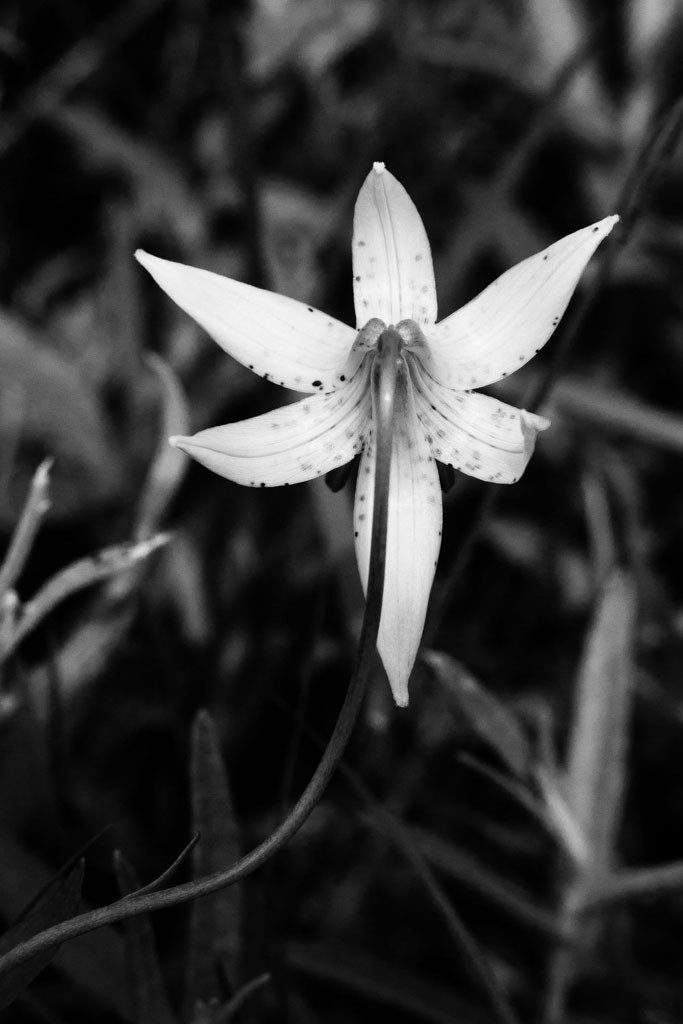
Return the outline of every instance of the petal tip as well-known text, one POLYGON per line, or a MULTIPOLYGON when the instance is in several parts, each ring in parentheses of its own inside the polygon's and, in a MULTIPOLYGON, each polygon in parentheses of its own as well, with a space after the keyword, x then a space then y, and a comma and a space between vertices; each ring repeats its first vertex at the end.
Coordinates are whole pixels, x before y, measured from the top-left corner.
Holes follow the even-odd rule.
POLYGON ((526 427, 539 433, 549 428, 551 424, 551 420, 544 416, 529 411, 524 409, 520 409, 522 428, 526 427))
POLYGON ((188 439, 182 436, 178 435, 173 435, 168 438, 168 443, 171 447, 179 449, 184 450, 184 446, 188 439))
POLYGON ((384 173, 386 169, 385 162, 375 161, 373 164, 373 170, 375 174, 379 175, 384 173))
POLYGON ((616 214, 613 214, 598 222, 595 226, 596 229, 601 229, 601 234, 605 237, 611 232, 613 228, 620 220, 620 215, 616 214))
POLYGON ((385 668, 395 703, 398 707, 403 708, 407 707, 409 703, 408 680, 411 672, 405 673, 401 667, 397 675, 396 671, 387 670, 386 664, 385 668))

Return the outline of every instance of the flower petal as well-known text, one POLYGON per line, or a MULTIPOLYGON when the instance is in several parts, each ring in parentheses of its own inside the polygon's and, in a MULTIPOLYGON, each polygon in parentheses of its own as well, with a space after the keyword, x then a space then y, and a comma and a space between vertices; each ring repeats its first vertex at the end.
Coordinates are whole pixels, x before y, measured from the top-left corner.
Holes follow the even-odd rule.
POLYGON ((289 388, 308 393, 331 391, 353 373, 356 367, 347 362, 357 332, 351 327, 301 302, 208 271, 161 259, 138 250, 136 257, 165 292, 206 330, 233 358, 265 378, 289 388))
POLYGON ((612 216, 566 236, 543 251, 523 261, 507 271, 476 297, 429 331, 427 351, 420 354, 423 365, 436 380, 449 387, 466 389, 482 387, 512 373, 531 359, 550 338, 566 308, 587 263, 600 242, 608 235, 619 218, 612 216))
POLYGON ((348 384, 335 393, 312 396, 262 415, 242 421, 206 429, 191 437, 174 437, 169 440, 209 469, 239 484, 250 486, 275 486, 298 483, 321 475, 349 461, 361 450, 364 433, 370 422, 370 400, 367 368, 363 368, 348 384))
POLYGON ((415 384, 417 415, 433 457, 473 477, 496 483, 514 483, 521 477, 533 452, 537 434, 549 426, 549 420, 532 413, 512 407, 486 395, 452 390, 442 386, 429 377, 420 366, 413 363, 413 379, 415 384))
POLYGON ((362 327, 372 317, 377 317, 388 325, 395 324, 404 319, 411 319, 426 327, 435 323, 437 309, 435 284, 430 247, 423 223, 412 201, 403 187, 382 163, 376 163, 361 188, 355 207, 352 250, 355 306, 358 328, 362 327))
MULTIPOLYGON (((397 704, 404 707, 408 702, 408 682, 420 643, 441 540, 442 518, 442 503, 437 470, 417 418, 411 383, 408 378, 396 397, 396 423, 392 453, 388 517, 385 578, 382 614, 377 645, 397 704)), ((367 590, 373 508, 376 453, 375 437, 367 438, 360 466, 355 498, 354 519, 357 558, 363 589, 367 590)))

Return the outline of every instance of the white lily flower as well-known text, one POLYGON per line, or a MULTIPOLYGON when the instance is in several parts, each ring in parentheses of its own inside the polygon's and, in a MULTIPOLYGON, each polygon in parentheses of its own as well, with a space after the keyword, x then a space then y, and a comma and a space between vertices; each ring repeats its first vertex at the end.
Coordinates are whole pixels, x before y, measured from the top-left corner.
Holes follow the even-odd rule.
POLYGON ((591 255, 618 219, 615 215, 577 231, 507 271, 470 302, 437 324, 436 290, 430 248, 422 220, 402 185, 378 162, 362 185, 355 208, 353 238, 353 287, 357 322, 356 329, 300 302, 231 279, 138 252, 137 257, 163 289, 232 356, 265 379, 310 395, 295 403, 244 421, 206 429, 191 437, 172 437, 171 442, 217 473, 237 483, 257 487, 293 484, 320 476, 362 454, 355 497, 354 522, 357 560, 364 589, 368 580, 375 455, 371 371, 381 337, 390 324, 398 331, 400 368, 391 463, 385 582, 378 648, 398 705, 408 704, 408 681, 419 647, 441 541, 442 505, 436 460, 486 481, 512 484, 520 478, 533 451, 537 433, 549 425, 546 419, 470 390, 497 381, 524 365, 550 338, 591 255))

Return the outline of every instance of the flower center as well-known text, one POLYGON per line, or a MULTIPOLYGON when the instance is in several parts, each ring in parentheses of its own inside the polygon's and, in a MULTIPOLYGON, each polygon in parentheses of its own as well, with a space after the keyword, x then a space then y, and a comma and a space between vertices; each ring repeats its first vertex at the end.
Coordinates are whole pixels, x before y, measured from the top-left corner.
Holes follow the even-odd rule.
POLYGON ((427 344, 425 337, 420 327, 413 320, 407 319, 401 321, 396 325, 387 325, 378 318, 372 318, 360 329, 353 346, 353 351, 370 352, 379 352, 383 346, 389 345, 388 335, 396 335, 400 341, 399 351, 416 351, 426 348, 427 344))

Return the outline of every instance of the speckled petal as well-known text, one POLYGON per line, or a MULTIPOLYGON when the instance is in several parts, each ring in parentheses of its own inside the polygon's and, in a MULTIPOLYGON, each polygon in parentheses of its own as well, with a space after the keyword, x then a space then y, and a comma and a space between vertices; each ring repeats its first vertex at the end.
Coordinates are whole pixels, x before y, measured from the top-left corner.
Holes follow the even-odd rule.
POLYGON ((574 232, 507 271, 470 302, 427 332, 428 348, 420 357, 425 367, 436 380, 449 387, 466 389, 482 387, 513 373, 531 359, 550 338, 565 310, 587 263, 600 242, 610 233, 619 217, 611 216, 599 222, 574 232))
MULTIPOLYGON (((442 505, 437 469, 417 418, 411 383, 407 379, 397 395, 395 432, 391 468, 384 596, 378 640, 378 649, 398 705, 405 706, 408 702, 408 683, 421 639, 441 541, 442 505)), ((367 588, 369 564, 376 451, 374 436, 369 436, 366 443, 360 466, 355 498, 354 523, 357 559, 363 588, 367 588)))
POLYGON ((206 429, 191 437, 171 437, 171 442, 211 470, 239 484, 249 486, 275 486, 298 483, 321 475, 348 462, 361 450, 364 434, 370 423, 370 400, 367 368, 362 368, 354 378, 338 391, 330 394, 312 396, 265 414, 239 422, 206 429))
POLYGON ((222 348, 238 361, 266 379, 292 389, 307 393, 331 391, 351 375, 359 362, 348 359, 357 333, 354 329, 301 302, 204 270, 161 259, 139 250, 135 256, 165 292, 206 330, 222 348))
POLYGON ((403 187, 382 163, 376 163, 361 188, 355 207, 352 250, 355 306, 358 327, 362 327, 373 316, 390 325, 410 318, 424 327, 435 323, 437 309, 435 284, 430 247, 422 221, 412 201, 403 187))
POLYGON ((549 421, 538 415, 517 409, 486 395, 452 390, 439 385, 417 365, 413 365, 417 413, 423 435, 433 457, 469 475, 486 481, 498 483, 515 483, 521 477, 533 452, 537 434, 549 426, 549 421))

